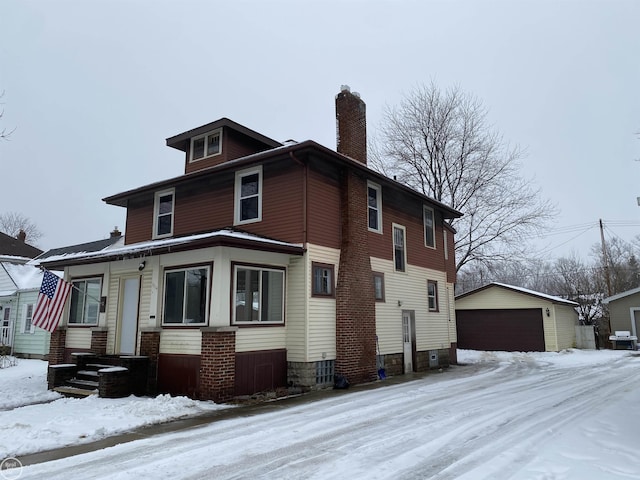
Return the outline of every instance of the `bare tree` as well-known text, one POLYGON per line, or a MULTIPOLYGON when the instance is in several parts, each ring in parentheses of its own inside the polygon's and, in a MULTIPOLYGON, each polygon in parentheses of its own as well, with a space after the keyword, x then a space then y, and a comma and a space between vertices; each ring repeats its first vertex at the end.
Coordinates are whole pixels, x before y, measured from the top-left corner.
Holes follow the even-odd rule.
MULTIPOLYGON (((0 129, 0 139, 4 139, 4 140, 8 139, 11 134, 15 131, 15 128, 9 131, 5 128, 0 129)), ((0 120, 4 115, 4 108, 0 109, 0 120)), ((3 90, 0 94, 0 99, 4 96, 4 92, 3 90)), ((1 106, 3 104, 1 103, 0 103, 1 106)))
POLYGON ((457 232, 455 244, 457 269, 472 263, 489 263, 526 255, 526 240, 536 233, 556 214, 555 207, 541 197, 531 180, 523 179, 519 172, 522 149, 510 146, 488 123, 486 110, 478 100, 455 87, 443 92, 434 84, 417 88, 407 95, 397 107, 387 109, 380 129, 381 135, 372 143, 371 152, 372 166, 423 193, 462 212, 464 216, 451 222, 457 232))
POLYGON ((21 230, 26 234, 26 243, 33 245, 42 237, 42 233, 34 222, 25 216, 16 212, 8 212, 0 214, 0 231, 13 237, 17 237, 21 230))

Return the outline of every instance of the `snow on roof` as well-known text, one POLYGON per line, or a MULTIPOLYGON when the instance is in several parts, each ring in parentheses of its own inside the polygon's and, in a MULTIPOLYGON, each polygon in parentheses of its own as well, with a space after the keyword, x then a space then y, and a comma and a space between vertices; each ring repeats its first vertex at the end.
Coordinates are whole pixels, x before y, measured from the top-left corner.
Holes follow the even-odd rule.
MULTIPOLYGON (((41 287, 43 274, 42 270, 35 266, 26 264, 15 264, 6 262, 2 262, 2 266, 16 286, 16 290, 9 292, 0 292, 0 296, 7 295, 13 295, 16 291, 23 290, 36 290, 41 287)), ((62 274, 58 272, 52 272, 60 277, 62 274)))
POLYGON ((121 240, 103 249, 93 252, 76 252, 50 256, 41 260, 35 260, 29 263, 36 265, 66 260, 91 259, 98 259, 116 255, 130 255, 143 252, 148 252, 157 248, 166 247, 191 243, 195 241, 220 237, 234 238, 281 246, 302 248, 302 244, 295 244, 274 240, 243 232, 239 232, 229 229, 224 229, 216 231, 176 238, 170 238, 166 239, 141 242, 124 246, 121 240))
POLYGON ((546 294, 528 289, 521 287, 505 284, 497 282, 492 282, 491 285, 495 285, 534 296, 547 299, 553 302, 558 303, 568 304, 578 306, 579 304, 575 302, 559 297, 546 294))
POLYGON ((18 256, 8 255, 0 255, 0 262, 22 263, 26 263, 32 259, 29 257, 18 256))

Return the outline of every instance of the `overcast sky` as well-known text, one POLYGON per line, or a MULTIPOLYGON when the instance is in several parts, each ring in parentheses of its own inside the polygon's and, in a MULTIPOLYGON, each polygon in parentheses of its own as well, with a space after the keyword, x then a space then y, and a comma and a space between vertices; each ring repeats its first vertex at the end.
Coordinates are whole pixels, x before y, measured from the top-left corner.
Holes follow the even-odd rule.
POLYGON ((5 90, 0 128, 15 129, 9 141, 0 143, 0 212, 19 212, 33 220, 44 234, 37 246, 46 249, 106 238, 115 225, 124 230, 126 209, 105 204, 101 198, 184 173, 184 154, 165 145, 166 138, 225 116, 278 141, 312 139, 335 150, 334 96, 345 83, 366 101, 369 133, 374 134, 386 105, 392 105, 416 85, 433 81, 443 89, 455 85, 479 98, 489 110, 489 119, 508 141, 527 149, 522 174, 534 178, 545 196, 557 204, 560 214, 547 239, 546 257, 576 252, 585 258, 599 238, 598 219, 604 219, 608 234, 629 240, 640 232, 640 183, 640 137, 640 2, 633 0, 571 1, 287 1, 30 1, 4 0, 0 8, 0 91, 5 90))

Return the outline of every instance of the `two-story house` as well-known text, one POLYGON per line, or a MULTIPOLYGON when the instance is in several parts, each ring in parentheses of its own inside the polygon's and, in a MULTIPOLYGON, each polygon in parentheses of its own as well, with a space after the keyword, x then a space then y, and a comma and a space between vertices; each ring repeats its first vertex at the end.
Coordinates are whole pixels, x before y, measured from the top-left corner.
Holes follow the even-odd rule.
POLYGON ((180 176, 110 196, 103 201, 128 209, 123 245, 105 251, 49 257, 41 261, 44 268, 64 269, 64 276, 75 285, 60 328, 52 335, 51 363, 68 361, 71 352, 93 351, 101 354, 149 356, 159 391, 217 400, 289 385, 311 388, 332 384, 334 374, 342 374, 352 383, 375 380, 379 360, 391 375, 455 363, 456 336, 453 300, 455 276, 454 233, 446 221, 462 214, 367 167, 365 103, 345 86, 335 98, 338 133, 337 152, 312 141, 280 143, 225 118, 166 139, 167 145, 184 153, 185 172, 180 176))

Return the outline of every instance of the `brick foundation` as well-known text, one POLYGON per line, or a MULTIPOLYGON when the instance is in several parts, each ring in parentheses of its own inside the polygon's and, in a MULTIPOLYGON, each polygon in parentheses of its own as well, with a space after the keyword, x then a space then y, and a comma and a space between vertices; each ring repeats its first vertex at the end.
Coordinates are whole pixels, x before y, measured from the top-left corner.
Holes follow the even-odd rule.
POLYGON ((223 402, 234 397, 235 393, 235 351, 237 327, 207 327, 201 329, 202 334, 201 347, 200 390, 199 395, 202 400, 212 400, 216 402, 223 402))
POLYGON ((106 355, 107 340, 107 336, 108 330, 105 328, 93 328, 91 331, 91 341, 90 350, 97 355, 106 355))
POLYGON ((145 328, 141 330, 140 347, 140 355, 148 357, 148 375, 146 385, 146 392, 151 395, 155 395, 157 392, 157 383, 158 363, 161 328, 145 328))
POLYGON ((48 358, 49 365, 55 365, 65 363, 65 353, 66 335, 67 331, 66 327, 58 327, 55 331, 51 333, 50 342, 50 346, 48 358))

